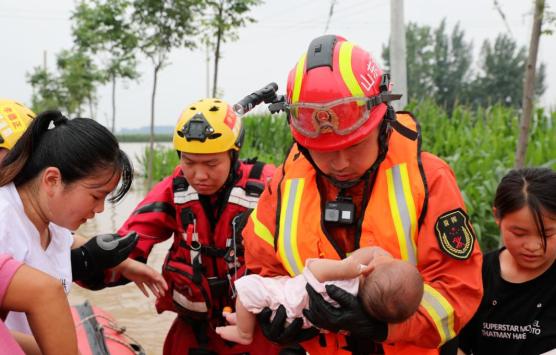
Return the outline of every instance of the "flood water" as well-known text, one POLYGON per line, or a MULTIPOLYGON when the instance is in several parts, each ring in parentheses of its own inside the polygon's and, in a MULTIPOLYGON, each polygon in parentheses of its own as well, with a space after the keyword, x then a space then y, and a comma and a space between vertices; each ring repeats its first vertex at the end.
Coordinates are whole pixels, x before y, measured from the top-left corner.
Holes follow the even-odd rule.
MULTIPOLYGON (((96 291, 91 291, 74 284, 69 296, 70 304, 75 305, 88 300, 95 306, 99 307, 114 316, 118 325, 126 327, 126 333, 142 345, 148 355, 162 354, 162 348, 165 336, 175 316, 174 313, 166 312, 160 315, 156 313, 153 296, 146 298, 133 282, 127 285, 96 291)), ((93 219, 82 225, 78 232, 83 235, 91 237, 98 234, 115 232, 128 217, 147 192, 141 179, 136 179, 132 189, 121 202, 115 205, 107 203, 104 211, 93 219)), ((156 245, 149 257, 148 264, 159 271, 171 241, 156 245)), ((122 148, 133 160, 136 170, 140 169, 136 156, 142 152, 147 143, 123 143, 122 148)))

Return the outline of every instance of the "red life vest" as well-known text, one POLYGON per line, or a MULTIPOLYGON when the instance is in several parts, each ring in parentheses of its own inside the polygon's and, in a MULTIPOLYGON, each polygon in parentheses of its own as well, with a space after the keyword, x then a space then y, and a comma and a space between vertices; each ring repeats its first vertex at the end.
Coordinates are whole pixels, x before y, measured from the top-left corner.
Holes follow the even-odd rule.
POLYGON ((234 185, 226 190, 224 197, 228 203, 219 203, 222 209, 212 227, 210 220, 216 218, 207 216, 199 196, 195 189, 189 185, 180 170, 173 178, 173 197, 179 229, 174 233, 174 241, 163 266, 163 275, 169 285, 169 289, 165 296, 157 300, 156 307, 159 313, 168 310, 175 311, 183 317, 196 320, 210 320, 220 315, 224 306, 233 306, 236 292, 233 288, 233 281, 245 273, 241 231, 251 211, 255 208, 259 198, 274 170, 259 162, 252 164, 240 163, 239 177, 234 185))

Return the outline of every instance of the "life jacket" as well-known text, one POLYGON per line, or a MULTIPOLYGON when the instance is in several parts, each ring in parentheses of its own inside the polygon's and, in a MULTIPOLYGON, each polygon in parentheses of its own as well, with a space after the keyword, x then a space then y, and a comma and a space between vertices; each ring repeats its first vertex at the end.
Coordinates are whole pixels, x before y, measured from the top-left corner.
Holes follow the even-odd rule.
MULTIPOLYGON (((427 195, 427 187, 420 159, 420 133, 416 120, 407 113, 398 113, 388 143, 388 150, 384 159, 378 167, 368 202, 363 201, 360 224, 356 232, 355 247, 380 246, 396 257, 417 266, 416 240, 419 228, 426 211, 427 195)), ((291 276, 299 275, 303 270, 306 258, 316 258, 340 259, 346 255, 346 251, 338 250, 331 236, 326 234, 322 227, 323 205, 317 186, 317 172, 308 160, 301 154, 291 151, 284 165, 284 175, 279 186, 278 211, 274 239, 277 256, 291 276)), ((309 354, 336 354, 349 352, 340 350, 347 345, 344 335, 328 333, 321 335, 321 339, 314 339, 301 344, 309 354)), ((397 354, 398 345, 391 346, 383 344, 386 354, 394 349, 397 354)), ((415 352, 421 354, 423 349, 404 344, 401 347, 411 346, 415 352)))
POLYGON ((156 309, 160 313, 166 310, 177 312, 183 319, 195 322, 209 320, 220 317, 223 307, 233 305, 235 297, 233 281, 245 273, 241 232, 248 216, 255 207, 269 177, 269 170, 263 174, 264 163, 255 161, 251 163, 240 162, 239 177, 232 187, 227 189, 225 197, 227 201, 219 204, 222 209, 213 228, 204 210, 198 194, 193 187, 189 185, 178 167, 174 173, 172 190, 179 230, 174 233, 174 240, 163 266, 163 275, 169 286, 165 296, 158 299, 156 303, 156 309))

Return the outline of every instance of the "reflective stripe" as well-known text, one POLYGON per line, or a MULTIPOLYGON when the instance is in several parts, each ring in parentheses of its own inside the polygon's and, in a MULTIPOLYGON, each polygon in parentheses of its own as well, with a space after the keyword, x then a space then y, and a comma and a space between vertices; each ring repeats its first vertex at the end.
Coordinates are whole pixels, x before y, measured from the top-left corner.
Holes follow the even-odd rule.
POLYGON ((208 310, 206 302, 197 302, 191 301, 181 294, 176 290, 174 290, 172 294, 173 297, 172 297, 174 301, 186 309, 196 312, 203 313, 208 312, 208 310))
POLYGON ((257 215, 257 209, 255 208, 250 215, 251 220, 253 221, 254 229, 254 233, 261 239, 267 243, 274 247, 274 239, 272 234, 266 226, 258 220, 257 215))
POLYGON ((280 230, 278 238, 278 252, 281 258, 282 263, 291 276, 300 275, 303 269, 303 265, 300 257, 298 248, 297 237, 299 210, 304 184, 304 179, 288 179, 285 184, 280 215, 280 230))
POLYGON ((416 233, 417 214, 410 186, 409 177, 406 163, 403 163, 386 170, 388 191, 391 212, 402 259, 409 262, 413 265, 417 265, 417 258, 415 241, 416 233))
POLYGON ((305 62, 306 58, 306 54, 304 54, 297 63, 295 75, 294 86, 292 92, 292 102, 290 103, 295 103, 299 101, 299 99, 304 72, 305 62))
MULTIPOLYGON (((228 203, 232 203, 244 207, 248 209, 253 209, 256 207, 259 197, 250 196, 246 193, 245 189, 236 186, 231 189, 230 195, 228 199, 228 203)), ((180 194, 180 200, 179 204, 184 204, 188 202, 199 200, 199 196, 197 192, 193 187, 189 186, 188 189, 180 194)), ((174 198, 174 202, 176 202, 176 198, 174 198)))
POLYGON ((230 203, 236 204, 249 209, 254 209, 257 205, 259 198, 258 196, 249 196, 243 188, 237 186, 232 188, 228 201, 230 203))
POLYGON ((180 203, 183 204, 191 201, 198 200, 199 200, 199 197, 197 191, 191 186, 189 186, 187 190, 181 194, 180 195, 180 203))
POLYGON ((423 297, 421 304, 429 315, 433 321, 440 337, 441 341, 439 346, 456 336, 454 329, 454 312, 453 308, 450 304, 439 292, 429 285, 425 283, 423 297))
POLYGON ((341 43, 339 51, 339 65, 340 73, 345 84, 353 97, 364 97, 365 94, 358 82, 354 74, 352 66, 352 55, 354 43, 346 41, 341 43))

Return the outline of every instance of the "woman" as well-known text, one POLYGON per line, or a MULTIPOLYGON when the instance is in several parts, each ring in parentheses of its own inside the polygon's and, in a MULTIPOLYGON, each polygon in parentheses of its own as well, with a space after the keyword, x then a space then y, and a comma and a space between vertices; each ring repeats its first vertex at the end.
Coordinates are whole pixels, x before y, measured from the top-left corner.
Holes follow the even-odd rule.
MULTIPOLYGON (((126 155, 121 151, 115 138, 106 128, 91 119, 79 118, 69 120, 57 111, 47 111, 37 116, 3 161, 0 170, 0 252, 5 253, 60 280, 67 294, 70 289, 72 274, 70 259, 70 249, 84 244, 86 240, 71 234, 83 223, 103 211, 105 198, 114 191, 121 179, 121 184, 109 199, 114 202, 119 201, 130 188, 132 180, 132 167, 126 155)), ((160 274, 144 264, 128 259, 114 268, 114 272, 119 273, 129 280, 135 281, 144 293, 146 284, 157 297, 162 294, 166 285, 160 274)), ((25 314, 10 312, 6 323, 10 329, 31 334, 25 314)))
POLYGON ((496 192, 493 211, 505 246, 498 250, 485 255, 483 266, 483 278, 484 296, 476 314, 460 335, 460 347, 466 354, 540 354, 556 348, 556 266, 554 262, 556 258, 556 171, 544 168, 529 168, 510 171, 501 181, 496 192))

